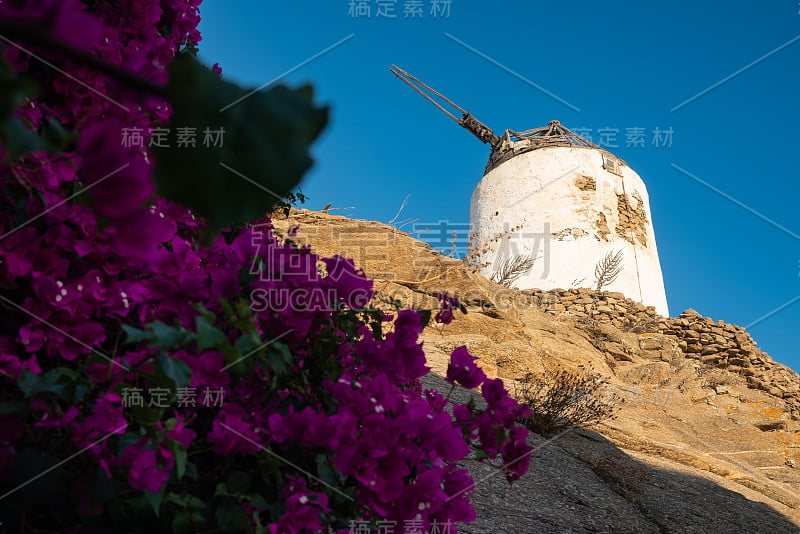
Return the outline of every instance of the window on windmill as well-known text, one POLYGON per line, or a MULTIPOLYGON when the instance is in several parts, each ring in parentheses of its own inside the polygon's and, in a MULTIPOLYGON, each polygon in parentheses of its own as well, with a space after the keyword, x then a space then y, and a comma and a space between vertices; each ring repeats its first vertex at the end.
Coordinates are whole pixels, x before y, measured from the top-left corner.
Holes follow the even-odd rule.
POLYGON ((603 167, 610 172, 615 173, 613 174, 622 175, 619 161, 617 159, 610 156, 604 156, 604 163, 603 167))

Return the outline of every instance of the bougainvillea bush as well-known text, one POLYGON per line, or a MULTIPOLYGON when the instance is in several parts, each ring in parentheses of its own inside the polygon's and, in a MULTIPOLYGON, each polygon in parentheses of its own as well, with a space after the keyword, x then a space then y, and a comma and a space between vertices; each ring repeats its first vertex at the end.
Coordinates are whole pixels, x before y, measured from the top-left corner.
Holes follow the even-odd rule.
MULTIPOLYGON (((0 4, 0 142, 0 532, 368 532, 391 526, 405 532, 456 532, 455 523, 475 519, 469 500, 474 482, 459 461, 495 459, 510 482, 528 470, 527 431, 514 423, 528 413, 509 396, 500 380, 487 378, 464 347, 454 350, 446 378, 454 387, 479 388, 486 403, 459 405, 419 383, 428 370, 419 336, 432 312, 398 309, 389 314, 372 307, 372 282, 345 257, 322 258, 273 230, 265 214, 294 187, 311 162, 307 149, 324 125, 326 110, 314 106, 310 90, 280 87, 254 94, 221 80, 219 68, 205 69, 193 57, 199 42, 197 0, 6 0, 0 4), (201 143, 205 128, 226 134, 224 143, 201 143), (175 142, 193 129, 200 135, 193 145, 175 142)), ((433 320, 451 322, 457 301, 441 295, 442 308, 433 320)))

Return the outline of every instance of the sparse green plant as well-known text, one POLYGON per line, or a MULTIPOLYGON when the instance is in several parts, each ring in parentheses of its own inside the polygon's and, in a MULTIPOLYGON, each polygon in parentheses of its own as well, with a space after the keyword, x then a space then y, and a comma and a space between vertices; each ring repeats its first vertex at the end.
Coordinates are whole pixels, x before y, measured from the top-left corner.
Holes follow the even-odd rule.
POLYGON ((519 402, 528 406, 531 412, 530 416, 517 420, 531 430, 543 435, 552 435, 576 426, 590 426, 612 418, 619 404, 624 400, 608 390, 609 383, 607 379, 590 369, 574 370, 562 369, 554 371, 547 370, 540 374, 529 372, 515 384, 515 395, 519 402))

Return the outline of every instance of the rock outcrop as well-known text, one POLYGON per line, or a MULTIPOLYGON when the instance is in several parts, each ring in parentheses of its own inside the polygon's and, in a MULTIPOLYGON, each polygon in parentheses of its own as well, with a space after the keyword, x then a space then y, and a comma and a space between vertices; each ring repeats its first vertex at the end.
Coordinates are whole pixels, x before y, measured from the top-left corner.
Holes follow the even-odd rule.
POLYGON ((466 345, 489 375, 503 378, 513 392, 515 381, 530 371, 588 367, 606 377, 620 402, 616 418, 587 429, 574 429, 554 439, 532 434, 530 442, 535 448, 530 471, 511 489, 488 465, 469 465, 478 483, 472 496, 480 518, 460 530, 467 533, 710 532, 800 532, 800 375, 763 353, 743 327, 712 320, 689 309, 675 318, 664 317, 618 293, 576 289, 543 291, 507 289, 473 273, 464 262, 437 254, 429 246, 387 225, 302 210, 274 221, 279 233, 300 226, 293 240, 312 245, 322 256, 337 254, 352 258, 376 283, 375 305, 393 309, 397 305, 437 309, 436 292, 458 296, 468 309, 449 325, 430 325, 422 335, 432 372, 424 381, 430 387, 443 388, 442 376, 453 348, 466 345))

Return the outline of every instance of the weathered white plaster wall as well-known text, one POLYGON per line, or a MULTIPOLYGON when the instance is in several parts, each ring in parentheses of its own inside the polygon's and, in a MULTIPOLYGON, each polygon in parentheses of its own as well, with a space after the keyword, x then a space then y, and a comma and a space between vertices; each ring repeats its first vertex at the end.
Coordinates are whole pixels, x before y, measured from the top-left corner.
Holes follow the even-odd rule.
POLYGON ((623 250, 623 270, 614 282, 602 289, 609 291, 617 291, 648 306, 654 306, 659 314, 669 315, 650 211, 648 194, 641 178, 627 165, 621 166, 622 177, 605 169, 603 152, 593 148, 565 147, 548 147, 521 154, 501 164, 485 175, 473 192, 471 203, 472 243, 475 250, 489 246, 480 261, 491 263, 480 271, 490 277, 504 257, 523 255, 539 256, 533 267, 513 285, 521 289, 534 288, 546 289, 580 287, 593 287, 595 283, 595 265, 609 251, 623 250), (633 209, 643 208, 646 222, 640 219, 639 232, 631 228, 626 234, 635 244, 618 235, 616 230, 630 225, 624 221, 620 224, 619 198, 622 194, 633 209), (491 239, 521 225, 518 231, 496 242, 491 239), (595 190, 590 189, 590 178, 595 181, 595 190), (606 234, 601 215, 605 217, 606 234))

